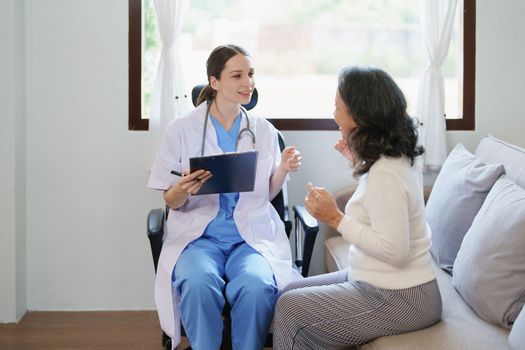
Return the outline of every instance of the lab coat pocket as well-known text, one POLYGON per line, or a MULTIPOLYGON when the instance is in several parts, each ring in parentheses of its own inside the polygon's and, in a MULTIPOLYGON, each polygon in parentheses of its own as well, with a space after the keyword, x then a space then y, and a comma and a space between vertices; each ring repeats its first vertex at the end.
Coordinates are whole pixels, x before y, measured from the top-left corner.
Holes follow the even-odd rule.
POLYGON ((176 210, 170 209, 166 224, 168 228, 168 237, 163 238, 173 241, 179 241, 181 236, 193 236, 195 222, 196 213, 192 212, 184 212, 184 210, 176 210))
POLYGON ((275 223, 271 220, 257 221, 251 224, 251 228, 254 240, 255 241, 275 241, 275 231, 276 233, 275 223))
POLYGON ((254 234, 254 247, 268 259, 268 258, 272 257, 280 261, 286 261, 291 259, 289 242, 283 228, 281 233, 279 226, 281 221, 268 220, 267 222, 257 222, 252 225, 252 230, 254 234))

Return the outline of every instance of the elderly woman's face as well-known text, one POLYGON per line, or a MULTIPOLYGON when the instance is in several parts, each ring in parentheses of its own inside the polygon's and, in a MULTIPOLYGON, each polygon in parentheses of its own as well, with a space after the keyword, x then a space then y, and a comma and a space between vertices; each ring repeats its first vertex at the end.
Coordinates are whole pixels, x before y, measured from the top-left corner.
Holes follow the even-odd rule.
POLYGON ((352 116, 340 95, 338 90, 336 93, 335 102, 334 118, 336 123, 337 123, 342 134, 342 139, 346 140, 351 131, 358 127, 357 126, 352 116))

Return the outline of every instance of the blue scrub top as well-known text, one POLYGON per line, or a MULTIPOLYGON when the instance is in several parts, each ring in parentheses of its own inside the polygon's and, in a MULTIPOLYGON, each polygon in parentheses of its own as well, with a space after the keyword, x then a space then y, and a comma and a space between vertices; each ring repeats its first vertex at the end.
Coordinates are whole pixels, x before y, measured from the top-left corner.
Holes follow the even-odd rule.
MULTIPOLYGON (((243 242, 233 218, 233 213, 239 197, 239 193, 223 193, 219 194, 220 209, 217 215, 208 225, 202 236, 213 240, 224 249, 228 250, 237 244, 243 242)), ((220 124, 218 120, 210 114, 210 119, 214 126, 217 134, 218 144, 223 152, 236 152, 236 145, 240 128, 241 114, 238 115, 229 131, 226 131, 224 127, 220 124)))

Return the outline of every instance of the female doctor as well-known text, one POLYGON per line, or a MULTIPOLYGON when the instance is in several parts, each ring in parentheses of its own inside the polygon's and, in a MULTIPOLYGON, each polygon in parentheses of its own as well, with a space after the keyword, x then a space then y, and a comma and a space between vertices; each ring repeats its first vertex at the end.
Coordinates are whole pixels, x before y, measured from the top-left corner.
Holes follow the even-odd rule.
POLYGON ((160 149, 153 164, 148 187, 164 191, 164 200, 170 208, 156 279, 155 298, 162 328, 172 339, 173 348, 180 342, 180 319, 183 325, 193 350, 220 348, 223 324, 222 312, 226 301, 231 307, 233 349, 262 349, 273 315, 278 291, 295 278, 288 241, 283 224, 270 202, 279 192, 288 173, 298 170, 301 164, 301 154, 292 146, 280 153, 276 129, 267 121, 247 113, 240 105, 249 103, 255 84, 252 60, 243 48, 233 45, 225 45, 214 48, 207 61, 208 84, 201 92, 196 109, 183 118, 172 121, 166 129, 160 149), (255 188, 253 192, 212 194, 193 196, 213 174, 200 170, 188 174, 190 157, 236 151, 248 151, 253 149, 258 151, 255 188), (183 173, 182 178, 171 175, 172 170, 183 173))

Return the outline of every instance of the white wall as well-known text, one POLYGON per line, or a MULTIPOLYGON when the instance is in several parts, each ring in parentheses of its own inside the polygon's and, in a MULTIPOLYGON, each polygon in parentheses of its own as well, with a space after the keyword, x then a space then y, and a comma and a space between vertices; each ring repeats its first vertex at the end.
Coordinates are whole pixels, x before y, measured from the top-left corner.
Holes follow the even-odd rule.
POLYGON ((26 310, 26 271, 25 194, 25 110, 24 31, 23 3, 15 0, 0 0, 0 7, 0 70, 0 105, 2 109, 0 116, 0 255, 0 322, 12 322, 18 320, 26 310))
POLYGON ((0 46, 2 50, 0 57, 0 97, 3 111, 0 115, 0 121, 2 126, 0 130, 0 162, 1 166, 0 179, 0 272, 3 279, 0 285, 0 313, 1 321, 15 320, 16 289, 15 285, 16 277, 15 244, 15 178, 14 167, 15 161, 14 90, 14 75, 12 71, 14 64, 14 55, 10 54, 14 46, 14 1, 1 1, 0 6, 0 32, 4 34, 0 38, 0 46))
MULTIPOLYGON (((127 131, 127 0, 25 0, 26 62, 26 85, 23 93, 15 89, 17 95, 26 94, 26 162, 27 298, 27 309, 35 310, 153 309, 153 271, 145 229, 145 217, 150 208, 161 205, 161 195, 144 188, 148 176, 147 165, 151 160, 148 133, 127 131)), ((522 63, 525 52, 517 36, 525 31, 525 24, 518 17, 525 9, 525 2, 518 0, 489 1, 478 0, 476 111, 477 130, 473 132, 448 132, 449 149, 459 140, 472 150, 483 135, 490 132, 495 136, 525 147, 521 131, 525 129, 521 97, 525 72, 522 63)), ((13 175, 12 169, 19 161, 15 138, 20 134, 15 107, 7 101, 2 114, 0 161, 10 172, 1 171, 0 200, 2 207, 0 225, 0 312, 23 292, 17 288, 15 297, 12 285, 22 271, 16 270, 14 234, 16 217, 12 190, 20 174, 13 175)), ((289 132, 284 133, 288 143, 296 145, 303 152, 304 164, 301 172, 293 175, 289 188, 290 204, 302 203, 307 181, 334 191, 351 182, 351 174, 344 161, 332 148, 338 137, 337 132, 289 132)), ((9 29, 13 4, 19 0, 0 0, 0 28, 4 34, 0 42, 3 51, 17 45, 9 41, 9 29)), ((16 80, 9 69, 15 60, 2 54, 0 60, 0 92, 9 98, 16 80)), ((312 273, 323 272, 323 228, 315 249, 312 273)), ((330 113, 332 106, 325 106, 330 113)))
POLYGON ((26 146, 27 142, 26 137, 26 95, 25 91, 26 87, 25 20, 25 7, 24 1, 19 1, 13 0, 15 3, 15 46, 14 50, 15 62, 15 82, 14 86, 15 96, 14 100, 15 106, 15 217, 16 285, 17 296, 16 297, 16 316, 19 320, 26 311, 27 303, 27 287, 26 268, 27 256, 26 251, 27 244, 26 223, 27 225, 26 202, 26 180, 27 176, 26 169, 26 146))
POLYGON ((145 219, 148 209, 162 204, 160 195, 146 189, 148 170, 146 166, 148 133, 127 131, 128 111, 128 20, 127 1, 119 0, 72 1, 68 0, 26 0, 27 47, 27 220, 28 310, 152 309, 153 270, 145 230, 145 219))

